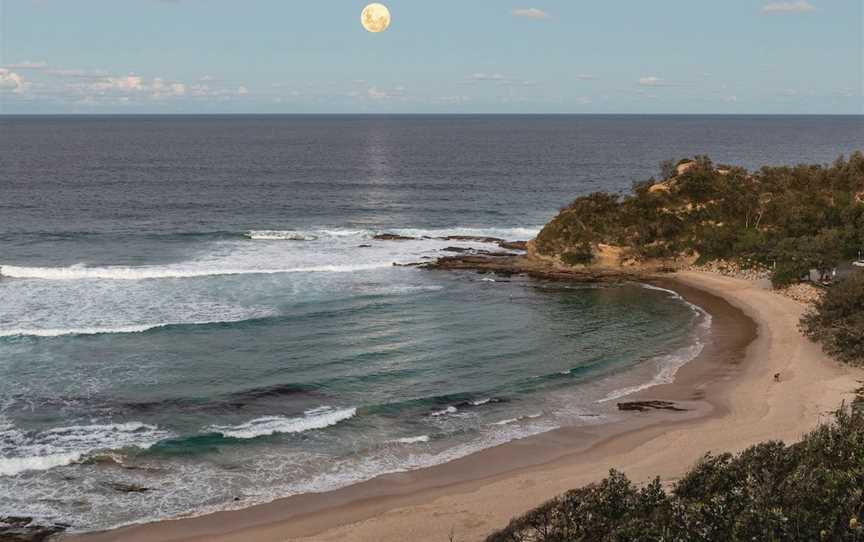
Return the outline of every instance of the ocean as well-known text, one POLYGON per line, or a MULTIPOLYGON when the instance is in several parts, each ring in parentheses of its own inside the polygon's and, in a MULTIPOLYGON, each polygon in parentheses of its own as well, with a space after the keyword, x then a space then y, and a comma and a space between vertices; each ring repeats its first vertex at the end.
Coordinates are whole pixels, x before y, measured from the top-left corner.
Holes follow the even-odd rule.
POLYGON ((528 240, 573 197, 596 191, 626 192, 633 183, 658 175, 660 161, 707 153, 717 162, 756 168, 767 165, 829 162, 864 146, 864 119, 853 116, 200 116, 4 117, 0 126, 0 516, 30 516, 85 531, 254 504, 290 495, 331 490, 380 475, 438 464, 489 447, 561 427, 607 423, 618 418, 614 400, 630 392, 673 379, 676 370, 699 354, 710 330, 711 316, 672 292, 640 284, 580 285, 393 266, 440 257, 449 247, 491 249, 488 243, 441 239, 455 234, 528 240), (400 241, 374 239, 383 232, 415 238, 400 241))

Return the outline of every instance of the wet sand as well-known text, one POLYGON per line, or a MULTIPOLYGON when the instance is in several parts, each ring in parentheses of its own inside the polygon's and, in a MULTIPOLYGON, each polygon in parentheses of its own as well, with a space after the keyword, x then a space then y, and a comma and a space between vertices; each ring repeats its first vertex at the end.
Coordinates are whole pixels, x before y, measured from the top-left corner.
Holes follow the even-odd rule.
POLYGON ((381 477, 332 492, 295 496, 245 509, 129 527, 107 532, 63 538, 83 542, 122 541, 177 541, 272 542, 289 540, 320 541, 447 541, 451 535, 458 542, 478 541, 525 511, 562 492, 601 479, 612 467, 641 482, 657 476, 672 482, 707 452, 737 451, 769 438, 793 442, 824 419, 845 399, 851 398, 862 373, 827 360, 819 348, 798 334, 797 323, 804 306, 749 282, 703 273, 686 272, 656 282, 707 310, 713 316, 712 332, 701 355, 679 370, 674 383, 646 389, 618 401, 655 400, 675 401, 685 412, 657 411, 625 414, 623 421, 600 426, 565 428, 502 445, 435 467, 381 477), (773 379, 780 372, 780 383, 773 379))

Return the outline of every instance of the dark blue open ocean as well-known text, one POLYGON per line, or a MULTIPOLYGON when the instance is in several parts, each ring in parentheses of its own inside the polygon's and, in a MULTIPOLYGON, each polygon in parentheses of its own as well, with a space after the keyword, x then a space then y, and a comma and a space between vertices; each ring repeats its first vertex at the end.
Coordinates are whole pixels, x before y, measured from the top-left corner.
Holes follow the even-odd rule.
POLYGON ((755 168, 768 164, 825 163, 864 146, 863 117, 589 116, 224 116, 216 117, 0 117, 0 514, 64 521, 85 530, 244 505, 293 494, 332 489, 381 474, 436 464, 494 445, 567 425, 603 423, 615 417, 613 397, 674 378, 675 370, 699 353, 711 318, 672 293, 635 284, 603 287, 554 284, 392 266, 440 256, 447 246, 490 248, 481 243, 435 240, 455 234, 527 239, 574 196, 600 190, 621 191, 656 174, 660 160, 708 153, 715 161, 755 168), (374 241, 377 232, 419 237, 412 241, 374 241))

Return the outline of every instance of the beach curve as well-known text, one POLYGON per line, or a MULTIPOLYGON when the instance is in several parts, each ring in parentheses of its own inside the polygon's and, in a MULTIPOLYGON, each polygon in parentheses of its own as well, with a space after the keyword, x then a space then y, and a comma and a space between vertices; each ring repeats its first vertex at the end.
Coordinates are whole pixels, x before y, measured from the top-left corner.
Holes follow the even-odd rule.
MULTIPOLYGON (((459 541, 479 540, 521 513, 562 492, 600 479, 613 467, 640 482, 659 476, 665 481, 672 481, 707 452, 736 451, 764 440, 794 441, 828 417, 842 400, 850 398, 862 373, 827 360, 820 348, 797 333, 797 323, 804 306, 769 291, 755 283, 706 273, 682 272, 674 275, 675 284, 722 298, 748 316, 759 329, 734 373, 715 372, 707 385, 700 385, 693 397, 693 414, 679 418, 658 414, 647 423, 637 424, 610 435, 597 435, 592 445, 538 464, 472 478, 463 471, 472 460, 461 462, 462 467, 444 465, 435 472, 438 482, 419 489, 415 482, 425 477, 422 471, 391 476, 383 484, 388 491, 365 493, 362 484, 331 493, 284 499, 252 508, 181 520, 172 520, 87 535, 65 537, 69 540, 96 541, 276 541, 289 540, 322 541, 350 540, 445 541, 452 534, 459 541), (779 372, 780 383, 772 378, 779 372)), ((530 454, 558 439, 565 442, 566 431, 557 431, 474 455, 493 459, 496 453, 530 454)), ((662 386, 638 394, 660 397, 671 392, 662 386)))

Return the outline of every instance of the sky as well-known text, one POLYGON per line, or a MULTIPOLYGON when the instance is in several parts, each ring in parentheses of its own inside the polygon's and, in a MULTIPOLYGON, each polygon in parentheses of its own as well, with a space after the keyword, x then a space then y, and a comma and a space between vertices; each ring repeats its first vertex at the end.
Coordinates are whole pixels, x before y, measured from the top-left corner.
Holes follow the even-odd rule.
POLYGON ((864 1, 858 0, 453 0, 383 0, 393 14, 390 29, 376 34, 365 31, 359 21, 365 0, 0 0, 0 113, 702 113, 733 114, 864 114, 864 1))

